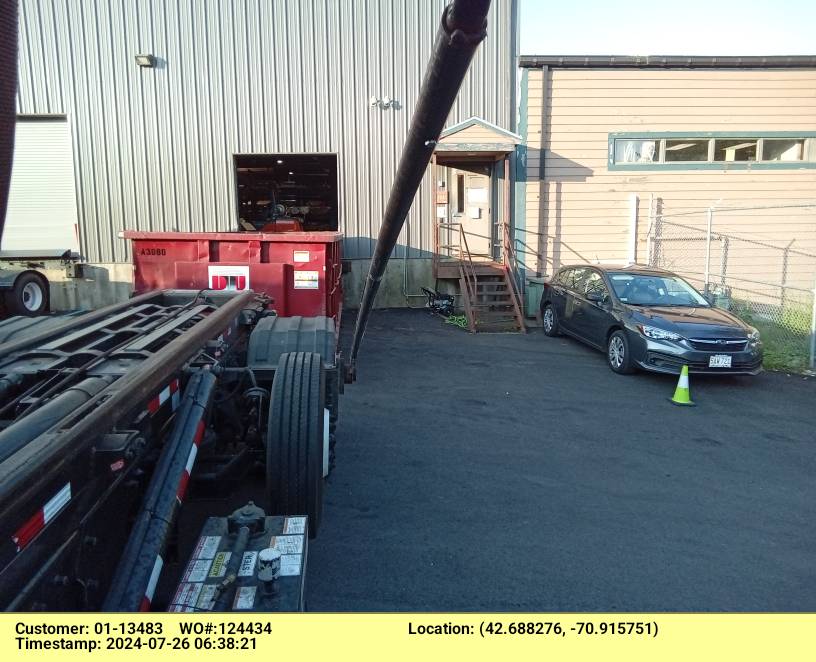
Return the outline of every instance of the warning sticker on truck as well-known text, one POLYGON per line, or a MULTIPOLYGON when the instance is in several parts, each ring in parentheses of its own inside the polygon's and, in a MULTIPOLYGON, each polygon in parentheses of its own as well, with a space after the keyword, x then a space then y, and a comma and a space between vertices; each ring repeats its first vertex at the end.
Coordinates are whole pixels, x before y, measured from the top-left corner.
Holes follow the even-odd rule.
POLYGON ((212 563, 212 566, 209 573, 209 577, 214 578, 220 578, 224 576, 231 556, 231 552, 227 551, 217 553, 212 563))
POLYGON ((202 583, 182 583, 178 588, 169 607, 169 611, 174 612, 182 612, 193 611, 199 597, 202 587, 202 583))
POLYGON ((194 551, 193 550, 192 558, 205 559, 210 559, 214 558, 220 544, 221 536, 202 536, 199 540, 194 551))
POLYGON ((213 609, 215 603, 217 584, 206 584, 202 586, 196 605, 197 610, 205 610, 207 611, 213 609))
POLYGON ((256 590, 256 586, 244 586, 237 589, 232 607, 233 610, 249 610, 254 606, 256 590))
POLYGON ((296 270, 294 273, 294 289, 319 289, 319 272, 315 271, 305 271, 296 270))
POLYGON ((305 532, 306 517, 287 517, 284 522, 283 531, 284 534, 304 534, 305 532))
POLYGON ((299 554, 286 554, 281 556, 281 567, 280 572, 281 576, 296 576, 301 574, 301 562, 302 556, 299 554))
POLYGON ((190 561, 184 574, 182 582, 203 582, 207 577, 211 565, 213 561, 210 559, 196 559, 190 561))
POLYGON ((242 577, 253 576, 257 558, 259 553, 255 551, 244 552, 239 570, 238 575, 242 577))
POLYGON ((282 535, 280 536, 273 536, 270 541, 270 546, 279 552, 283 555, 290 554, 301 554, 303 550, 303 536, 299 535, 282 535))

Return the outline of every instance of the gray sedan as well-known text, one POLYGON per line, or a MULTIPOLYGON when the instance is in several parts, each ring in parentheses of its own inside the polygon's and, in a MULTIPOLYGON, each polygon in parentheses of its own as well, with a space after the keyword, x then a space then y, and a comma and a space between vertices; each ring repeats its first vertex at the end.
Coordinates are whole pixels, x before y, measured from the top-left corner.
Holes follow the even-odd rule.
POLYGON ((541 301, 541 316, 544 332, 551 337, 562 332, 605 352, 610 369, 618 373, 632 373, 638 368, 676 375, 685 364, 693 372, 755 375, 762 370, 762 344, 757 330, 729 312, 711 306, 703 296, 682 278, 670 272, 634 265, 618 268, 584 265, 562 267, 545 286, 541 301))

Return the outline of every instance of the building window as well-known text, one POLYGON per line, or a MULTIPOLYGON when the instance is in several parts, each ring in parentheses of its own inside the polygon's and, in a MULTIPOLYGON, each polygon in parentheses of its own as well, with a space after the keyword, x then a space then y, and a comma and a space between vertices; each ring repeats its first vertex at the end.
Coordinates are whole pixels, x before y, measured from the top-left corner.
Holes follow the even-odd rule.
POLYGON ((659 141, 642 139, 615 140, 615 161, 618 163, 649 163, 658 162, 659 158, 659 141))
POLYGON ((745 162, 757 160, 757 155, 758 139, 718 139, 714 140, 714 162, 733 162, 738 161, 745 162))
POLYGON ((783 135, 752 133, 742 134, 734 133, 699 135, 674 133, 637 135, 631 134, 611 134, 609 138, 609 168, 636 169, 645 166, 657 169, 664 167, 669 169, 696 168, 764 167, 777 168, 816 167, 816 133, 788 134, 783 131, 783 135))
POLYGON ((813 140, 807 141, 804 139, 766 139, 763 141, 762 160, 767 161, 800 161, 805 160, 805 142, 814 142, 813 140))
POLYGON ((465 178, 463 174, 458 174, 456 177, 456 214, 463 214, 465 210, 465 178))
POLYGON ((709 141, 703 140, 679 139, 681 140, 666 140, 665 153, 665 162, 703 162, 708 161, 709 147, 709 141))

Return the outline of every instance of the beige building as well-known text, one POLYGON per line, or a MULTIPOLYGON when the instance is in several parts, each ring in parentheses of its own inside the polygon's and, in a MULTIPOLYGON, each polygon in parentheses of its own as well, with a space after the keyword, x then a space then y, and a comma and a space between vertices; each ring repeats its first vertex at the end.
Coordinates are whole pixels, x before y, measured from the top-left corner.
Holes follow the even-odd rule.
POLYGON ((779 307, 792 299, 801 300, 809 325, 816 274, 816 57, 776 58, 653 58, 521 56, 519 127, 527 154, 521 154, 514 214, 516 239, 523 248, 526 271, 550 275, 562 264, 577 262, 620 263, 650 263, 679 271, 716 293, 779 307))

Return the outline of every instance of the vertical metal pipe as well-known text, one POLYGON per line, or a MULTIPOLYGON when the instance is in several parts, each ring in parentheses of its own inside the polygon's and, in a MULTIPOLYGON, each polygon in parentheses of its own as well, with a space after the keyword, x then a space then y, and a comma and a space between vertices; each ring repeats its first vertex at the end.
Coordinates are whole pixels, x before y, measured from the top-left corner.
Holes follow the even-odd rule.
POLYGON ((710 276, 710 268, 711 246, 713 222, 713 208, 709 207, 707 211, 707 227, 706 240, 705 257, 704 280, 704 291, 707 295, 710 290, 709 282, 710 276))
POLYGON ((418 188, 435 148, 437 141, 477 47, 486 35, 486 18, 491 0, 454 0, 444 10, 431 57, 422 85, 416 107, 388 201, 363 292, 350 353, 351 372, 353 377, 360 343, 384 272, 418 188))
POLYGON ((809 365, 811 370, 816 369, 816 280, 814 280, 813 294, 811 319, 810 340, 810 358, 809 365))
POLYGON ((649 266, 653 266, 652 244, 652 234, 654 221, 655 203, 655 198, 653 193, 650 193, 649 210, 649 221, 646 236, 646 249, 647 263, 649 266))

